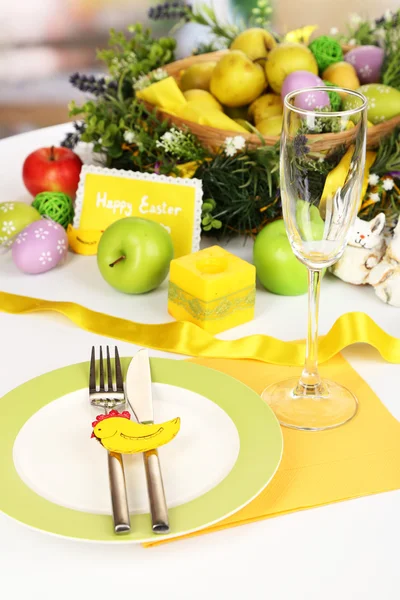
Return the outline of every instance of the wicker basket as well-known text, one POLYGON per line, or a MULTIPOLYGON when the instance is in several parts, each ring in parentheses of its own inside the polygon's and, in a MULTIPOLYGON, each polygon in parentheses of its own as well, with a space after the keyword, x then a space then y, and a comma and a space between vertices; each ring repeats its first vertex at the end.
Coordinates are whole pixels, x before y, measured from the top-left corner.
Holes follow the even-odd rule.
MULTIPOLYGON (((210 148, 219 148, 224 142, 227 136, 234 136, 239 134, 237 132, 219 129, 213 127, 197 124, 191 121, 174 116, 159 109, 157 111, 161 118, 165 119, 179 127, 187 127, 195 134, 204 145, 210 148)), ((188 57, 169 64, 163 67, 165 71, 179 81, 182 71, 194 64, 211 61, 218 61, 228 50, 222 50, 220 51, 188 57)), ((400 114, 390 120, 368 128, 367 135, 367 144, 369 148, 378 146, 380 140, 392 131, 396 126, 400 125, 400 114)), ((333 143, 337 144, 339 135, 345 141, 354 137, 350 130, 336 134, 325 134, 317 136, 319 139, 313 147, 316 151, 327 150, 332 147, 333 143)), ((261 141, 257 134, 248 133, 242 132, 241 135, 246 139, 249 146, 256 147, 261 146, 261 141)), ((275 145, 279 139, 279 136, 264 136, 265 145, 275 145)), ((147 107, 152 110, 156 109, 153 105, 146 103, 147 107)), ((350 48, 344 48, 345 51, 350 48)))

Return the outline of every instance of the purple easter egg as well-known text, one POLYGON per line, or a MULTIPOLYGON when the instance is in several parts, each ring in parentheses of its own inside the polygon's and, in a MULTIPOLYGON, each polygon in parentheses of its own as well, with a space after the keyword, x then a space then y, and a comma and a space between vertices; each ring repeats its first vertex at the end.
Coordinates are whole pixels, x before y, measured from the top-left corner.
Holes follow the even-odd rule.
POLYGON ((314 90, 299 94, 295 99, 294 104, 297 108, 313 111, 330 105, 330 101, 327 92, 314 90))
POLYGON ((312 73, 302 70, 291 72, 286 78, 283 83, 281 90, 281 96, 283 101, 287 94, 293 91, 305 88, 320 86, 324 86, 324 83, 321 78, 312 73))
MULTIPOLYGON (((288 93, 305 88, 324 86, 322 79, 310 72, 302 70, 290 73, 285 79, 281 91, 282 100, 288 93)), ((320 92, 315 91, 302 93, 295 97, 294 105, 299 108, 306 110, 313 110, 324 107, 329 105, 329 97, 327 93, 322 91, 320 92)))
POLYGON ((370 45, 366 45, 355 48, 351 50, 345 55, 344 60, 354 67, 361 84, 380 83, 381 71, 384 59, 384 49, 370 45))
POLYGON ((58 265, 65 256, 68 250, 68 239, 65 231, 63 227, 57 223, 49 219, 42 219, 32 223, 20 232, 13 243, 12 248, 12 257, 15 264, 19 269, 25 273, 32 274, 37 274, 46 272, 58 265))

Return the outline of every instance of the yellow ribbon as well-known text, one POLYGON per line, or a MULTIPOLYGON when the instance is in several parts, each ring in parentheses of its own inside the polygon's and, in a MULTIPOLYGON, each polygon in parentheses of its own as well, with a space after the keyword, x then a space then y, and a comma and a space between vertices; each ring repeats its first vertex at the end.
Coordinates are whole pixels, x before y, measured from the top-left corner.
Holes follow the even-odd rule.
MULTIPOLYGON (((13 314, 53 311, 65 316, 79 327, 90 332, 158 350, 190 356, 214 358, 252 359, 279 365, 301 366, 304 362, 305 348, 304 341, 285 341, 259 334, 228 341, 218 339, 194 324, 187 322, 175 322, 160 324, 142 324, 94 311, 73 302, 51 301, 0 292, 0 311, 13 314)), ((342 315, 334 324, 328 333, 320 338, 319 353, 319 362, 325 362, 346 347, 356 343, 366 343, 377 349, 383 358, 392 363, 400 363, 400 340, 391 336, 383 330, 366 313, 355 312, 342 315)))

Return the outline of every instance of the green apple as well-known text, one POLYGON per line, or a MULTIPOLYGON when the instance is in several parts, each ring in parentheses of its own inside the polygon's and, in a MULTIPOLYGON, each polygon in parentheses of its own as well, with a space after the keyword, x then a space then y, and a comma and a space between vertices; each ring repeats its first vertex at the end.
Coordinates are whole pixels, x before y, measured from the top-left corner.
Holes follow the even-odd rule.
POLYGON ((287 236, 284 221, 280 219, 265 226, 257 236, 254 244, 253 255, 253 259, 257 274, 259 280, 266 289, 276 294, 288 296, 306 294, 308 287, 308 280, 307 269, 294 255, 287 236))
POLYGON ((107 228, 100 239, 97 256, 98 267, 103 277, 111 286, 120 291, 129 294, 139 294, 148 292, 158 287, 166 278, 173 255, 173 245, 170 235, 162 225, 152 221, 134 217, 128 217, 116 221, 107 228))
POLYGON ((296 219, 298 227, 302 240, 307 241, 318 241, 324 239, 324 232, 325 224, 320 214, 318 207, 302 200, 297 200, 296 207, 296 219))
POLYGON ((13 238, 27 226, 33 222, 42 219, 40 214, 32 205, 22 202, 14 202, 0 202, 0 246, 4 245, 9 246, 12 242, 13 238))

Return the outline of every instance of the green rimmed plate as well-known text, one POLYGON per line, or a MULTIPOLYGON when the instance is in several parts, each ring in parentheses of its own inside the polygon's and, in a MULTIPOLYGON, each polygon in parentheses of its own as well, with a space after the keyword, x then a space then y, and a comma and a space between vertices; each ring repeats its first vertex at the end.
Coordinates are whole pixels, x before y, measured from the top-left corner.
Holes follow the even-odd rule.
MULTIPOLYGON (((90 541, 122 543, 152 541, 181 535, 204 528, 223 519, 246 505, 266 487, 275 473, 281 460, 283 444, 280 426, 271 410, 256 393, 240 382, 220 372, 192 363, 167 359, 151 359, 156 421, 161 421, 180 415, 182 420, 181 431, 173 441, 159 450, 169 508, 171 532, 166 536, 152 535, 147 506, 145 480, 141 456, 124 456, 131 513, 131 533, 122 537, 114 535, 110 513, 105 450, 95 441, 90 439, 91 423, 96 413, 87 400, 88 363, 75 364, 43 375, 19 386, 0 400, 0 421, 3 425, 0 440, 0 476, 4 492, 0 496, 0 510, 25 525, 55 535, 90 541)), ((127 368, 130 359, 123 359, 123 368, 127 368)))

